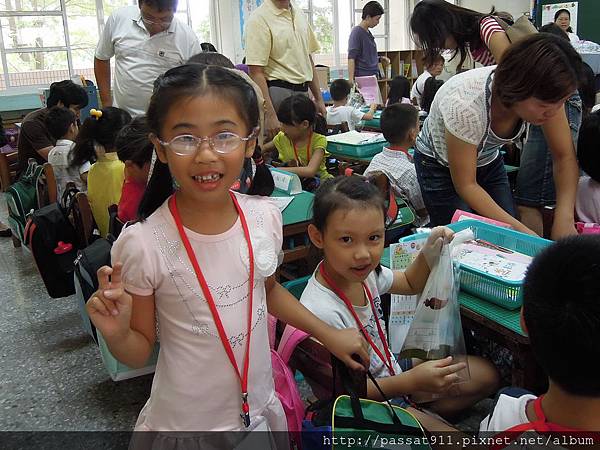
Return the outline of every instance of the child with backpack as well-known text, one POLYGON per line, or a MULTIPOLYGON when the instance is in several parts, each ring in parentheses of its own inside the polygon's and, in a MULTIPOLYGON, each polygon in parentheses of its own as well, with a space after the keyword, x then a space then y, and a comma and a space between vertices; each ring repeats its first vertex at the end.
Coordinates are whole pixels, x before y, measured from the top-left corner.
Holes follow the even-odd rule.
POLYGON ((533 355, 549 378, 549 387, 546 393, 538 397, 521 389, 509 388, 500 392, 490 413, 481 423, 480 432, 503 432, 499 435, 515 440, 525 431, 579 433, 587 431, 600 431, 600 380, 598 376, 600 356, 600 302, 600 237, 595 235, 569 237, 555 243, 536 256, 529 268, 524 281, 521 320, 523 330, 528 334, 533 355))
MULTIPOLYGON (((449 417, 471 406, 494 391, 498 384, 498 375, 492 364, 478 357, 468 356, 470 381, 458 384, 458 373, 466 367, 464 362, 454 363, 451 357, 424 362, 409 359, 398 361, 391 352, 387 341, 380 296, 386 293, 413 295, 422 292, 431 269, 439 257, 443 241, 452 237, 452 231, 443 227, 434 228, 416 261, 405 272, 389 270, 379 264, 384 249, 385 219, 386 210, 384 200, 376 186, 361 176, 340 176, 323 184, 316 193, 313 206, 313 221, 307 230, 312 243, 323 252, 324 258, 309 281, 301 297, 301 303, 325 322, 337 328, 359 327, 369 345, 370 365, 369 369, 388 398, 396 398, 402 406, 408 406, 401 397, 421 392, 444 394, 445 397, 428 404, 428 408, 445 417, 449 417)), ((367 392, 369 399, 381 400, 380 394, 369 381, 367 392)))
POLYGON ((109 225, 109 217, 108 206, 119 203, 125 176, 124 172, 125 166, 118 158, 115 146, 115 139, 120 130, 131 121, 131 115, 124 110, 114 107, 109 107, 99 110, 92 110, 80 129, 72 153, 70 167, 78 168, 87 162, 91 164, 87 179, 88 187, 87 195, 95 222, 102 237, 107 236, 109 225))
MULTIPOLYGON (((142 367, 151 353, 157 336, 157 319, 161 347, 150 397, 140 414, 135 429, 161 431, 216 431, 287 430, 285 415, 274 391, 268 338, 267 311, 280 319, 314 335, 333 353, 353 368, 360 369, 361 365, 352 359, 353 353, 368 361, 358 330, 336 330, 316 318, 274 280, 282 240, 282 220, 280 211, 268 199, 255 195, 271 176, 267 166, 258 162, 249 195, 229 191, 245 160, 253 155, 259 130, 259 107, 253 87, 232 71, 220 67, 189 64, 171 69, 159 78, 147 112, 147 121, 158 158, 139 209, 141 221, 124 229, 112 249, 113 268, 103 267, 98 273, 100 288, 86 304, 89 316, 114 356, 129 367, 142 367)), ((200 441, 212 437, 187 434, 172 437, 184 446, 203 448, 200 441)), ((245 434, 217 433, 212 439, 235 439, 245 434)), ((219 446, 213 443, 213 448, 233 448, 231 442, 219 446)))
POLYGON ((45 120, 46 127, 51 135, 56 141, 56 145, 52 148, 48 154, 48 162, 52 165, 57 187, 57 198, 61 199, 65 187, 68 182, 73 182, 80 191, 86 191, 87 187, 87 177, 91 164, 87 161, 77 168, 70 167, 69 162, 75 139, 78 133, 77 118, 75 114, 70 109, 58 106, 54 106, 48 110, 45 120))

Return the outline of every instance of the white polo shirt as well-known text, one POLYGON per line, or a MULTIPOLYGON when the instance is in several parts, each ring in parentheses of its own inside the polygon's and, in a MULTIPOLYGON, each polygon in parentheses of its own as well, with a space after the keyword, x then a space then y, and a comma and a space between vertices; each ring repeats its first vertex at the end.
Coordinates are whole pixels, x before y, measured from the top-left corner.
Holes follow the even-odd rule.
POLYGON ((115 56, 115 67, 113 85, 113 105, 126 110, 133 115, 144 114, 148 106, 155 79, 169 69, 182 64, 193 55, 202 52, 197 37, 190 27, 175 18, 167 30, 151 36, 142 21, 139 6, 132 5, 118 9, 109 17, 99 40, 95 54, 96 59, 107 60, 115 56))

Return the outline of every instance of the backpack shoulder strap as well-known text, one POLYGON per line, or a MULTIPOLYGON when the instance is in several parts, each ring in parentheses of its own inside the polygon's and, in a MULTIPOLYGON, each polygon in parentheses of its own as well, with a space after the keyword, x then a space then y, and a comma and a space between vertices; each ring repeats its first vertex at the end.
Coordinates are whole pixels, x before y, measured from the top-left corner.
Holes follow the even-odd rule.
POLYGON ((280 340, 277 352, 285 364, 287 364, 293 352, 298 344, 310 336, 309 334, 290 325, 286 325, 286 326, 280 340))

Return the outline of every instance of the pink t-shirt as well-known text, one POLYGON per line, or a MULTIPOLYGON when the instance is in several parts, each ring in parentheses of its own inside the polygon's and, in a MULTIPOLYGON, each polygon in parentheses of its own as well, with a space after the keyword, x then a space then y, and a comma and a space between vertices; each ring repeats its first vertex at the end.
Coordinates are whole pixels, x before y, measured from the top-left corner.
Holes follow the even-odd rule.
POLYGON ((576 201, 576 215, 580 221, 588 223, 600 223, 600 184, 588 176, 582 176, 579 180, 576 201))
MULTIPOLYGON (((136 430, 176 431, 223 431, 244 429, 240 417, 241 400, 239 379, 225 352, 212 316, 180 238, 166 201, 147 219, 124 229, 112 249, 112 262, 123 261, 123 282, 129 292, 143 296, 154 294, 160 342, 160 350, 150 396, 137 421, 136 430)), ((286 431, 285 415, 274 391, 267 327, 267 308, 264 280, 275 272, 282 245, 282 218, 279 209, 266 198, 235 193, 249 226, 255 258, 255 272, 249 376, 249 402, 253 424, 264 420, 273 431, 286 431)), ((216 235, 202 235, 185 229, 212 294, 239 368, 243 367, 247 336, 249 259, 248 250, 239 218, 229 231, 216 235)))

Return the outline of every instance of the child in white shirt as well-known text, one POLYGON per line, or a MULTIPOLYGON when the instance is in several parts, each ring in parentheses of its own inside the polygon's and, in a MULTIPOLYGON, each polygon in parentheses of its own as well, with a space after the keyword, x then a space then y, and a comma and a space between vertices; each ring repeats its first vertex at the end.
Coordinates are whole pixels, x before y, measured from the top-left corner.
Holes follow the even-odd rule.
POLYGON ((334 105, 327 108, 327 125, 339 125, 346 122, 350 131, 354 130, 359 123, 364 120, 369 120, 373 119, 377 104, 372 104, 369 111, 364 113, 359 109, 347 105, 348 98, 351 88, 349 81, 342 79, 337 79, 332 82, 330 88, 330 92, 334 105))
POLYGON ((396 195, 404 199, 414 211, 417 217, 416 226, 426 225, 429 221, 429 217, 425 207, 412 158, 408 151, 414 144, 419 131, 418 112, 414 105, 396 103, 387 107, 381 115, 381 128, 384 136, 390 145, 384 148, 382 152, 374 156, 364 174, 368 177, 377 173, 383 173, 388 179, 396 195))
POLYGON ((591 113, 583 122, 579 134, 577 149, 577 155, 581 169, 586 173, 579 180, 576 201, 576 212, 578 220, 589 223, 600 223, 600 161, 598 157, 598 142, 600 142, 600 112, 591 113))
POLYGON ((74 112, 65 107, 59 106, 51 107, 45 120, 46 126, 49 132, 56 141, 55 147, 51 149, 48 155, 48 161, 52 166, 56 180, 57 192, 57 199, 61 198, 65 187, 68 182, 73 182, 80 191, 86 191, 87 187, 87 175, 90 168, 90 163, 86 162, 77 168, 69 168, 71 151, 74 145, 74 140, 78 133, 77 117, 74 112))

